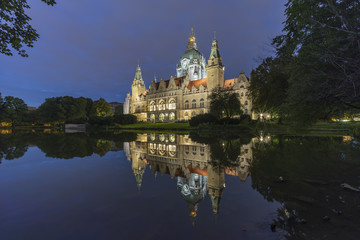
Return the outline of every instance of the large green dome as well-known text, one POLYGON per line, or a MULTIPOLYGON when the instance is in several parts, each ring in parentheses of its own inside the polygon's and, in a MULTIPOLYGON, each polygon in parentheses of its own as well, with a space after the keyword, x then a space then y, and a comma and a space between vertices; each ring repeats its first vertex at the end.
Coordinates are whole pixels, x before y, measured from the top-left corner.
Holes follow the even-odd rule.
POLYGON ((177 67, 180 67, 183 61, 183 59, 190 59, 189 64, 197 63, 201 63, 202 62, 204 58, 203 56, 198 50, 194 49, 190 49, 188 50, 187 50, 183 53, 178 62, 177 67))

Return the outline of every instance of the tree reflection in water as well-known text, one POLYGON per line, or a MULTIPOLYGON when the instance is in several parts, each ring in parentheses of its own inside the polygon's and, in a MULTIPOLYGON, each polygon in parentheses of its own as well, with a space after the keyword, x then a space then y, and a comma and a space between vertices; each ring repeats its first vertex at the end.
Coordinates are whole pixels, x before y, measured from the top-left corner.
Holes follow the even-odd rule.
POLYGON ((225 187, 225 175, 237 176, 244 183, 250 176, 253 189, 262 194, 267 201, 276 201, 282 203, 272 224, 284 232, 284 236, 289 239, 330 239, 335 238, 350 239, 359 234, 360 214, 359 193, 340 187, 343 182, 356 187, 359 185, 360 159, 360 146, 358 142, 348 138, 322 137, 300 137, 278 136, 254 136, 248 135, 236 136, 217 136, 195 133, 185 135, 166 133, 135 134, 131 133, 107 134, 91 134, 87 133, 61 134, 14 133, 0 136, 0 159, 12 160, 23 156, 29 147, 36 146, 49 157, 66 159, 89 156, 95 153, 103 157, 108 151, 124 150, 132 168, 138 188, 142 185, 143 175, 148 167, 153 174, 167 174, 177 179, 176 184, 180 196, 187 204, 190 216, 194 224, 202 200, 209 194, 213 213, 219 215, 222 195, 226 194, 225 187))

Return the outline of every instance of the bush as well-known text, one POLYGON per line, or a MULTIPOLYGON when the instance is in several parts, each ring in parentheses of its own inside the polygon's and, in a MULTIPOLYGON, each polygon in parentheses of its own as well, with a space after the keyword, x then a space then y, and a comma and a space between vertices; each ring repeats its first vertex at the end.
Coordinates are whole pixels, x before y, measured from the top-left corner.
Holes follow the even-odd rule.
POLYGON ((244 115, 246 114, 242 115, 241 114, 240 118, 229 118, 227 117, 219 119, 216 122, 216 124, 222 125, 225 124, 233 125, 237 125, 241 123, 251 123, 251 117, 248 115, 244 115))
POLYGON ((94 116, 90 118, 89 122, 90 124, 101 125, 112 125, 114 121, 113 117, 110 116, 106 117, 102 117, 94 116))
POLYGON ((202 114, 195 116, 191 118, 189 122, 190 126, 197 126, 202 123, 206 123, 208 124, 215 123, 217 119, 216 118, 216 117, 211 114, 202 114))
POLYGON ((116 115, 112 118, 114 118, 114 123, 121 124, 121 125, 132 124, 137 123, 137 119, 136 116, 129 114, 125 114, 120 115, 116 115))

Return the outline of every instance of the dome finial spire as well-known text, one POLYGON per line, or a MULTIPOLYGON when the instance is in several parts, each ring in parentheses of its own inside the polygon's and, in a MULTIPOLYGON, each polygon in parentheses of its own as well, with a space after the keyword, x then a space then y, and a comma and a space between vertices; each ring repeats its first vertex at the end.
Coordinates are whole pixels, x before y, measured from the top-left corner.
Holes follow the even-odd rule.
POLYGON ((214 31, 214 40, 216 40, 216 31, 214 31))
POLYGON ((188 43, 187 50, 193 49, 197 50, 196 37, 195 39, 194 30, 192 26, 191 28, 191 32, 188 43))

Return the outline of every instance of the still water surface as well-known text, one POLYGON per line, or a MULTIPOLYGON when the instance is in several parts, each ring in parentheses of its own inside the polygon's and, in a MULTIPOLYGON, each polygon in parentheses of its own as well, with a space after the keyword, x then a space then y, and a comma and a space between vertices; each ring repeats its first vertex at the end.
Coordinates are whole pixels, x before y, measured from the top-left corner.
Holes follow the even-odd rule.
POLYGON ((258 136, 206 136, 194 133, 185 135, 165 133, 74 134, 59 134, 18 133, 0 135, 0 232, 0 239, 214 239, 358 239, 360 232, 360 193, 356 191, 360 185, 360 143, 348 137, 307 137, 273 136, 262 134, 258 136), (345 182, 355 189, 341 187, 345 182))

